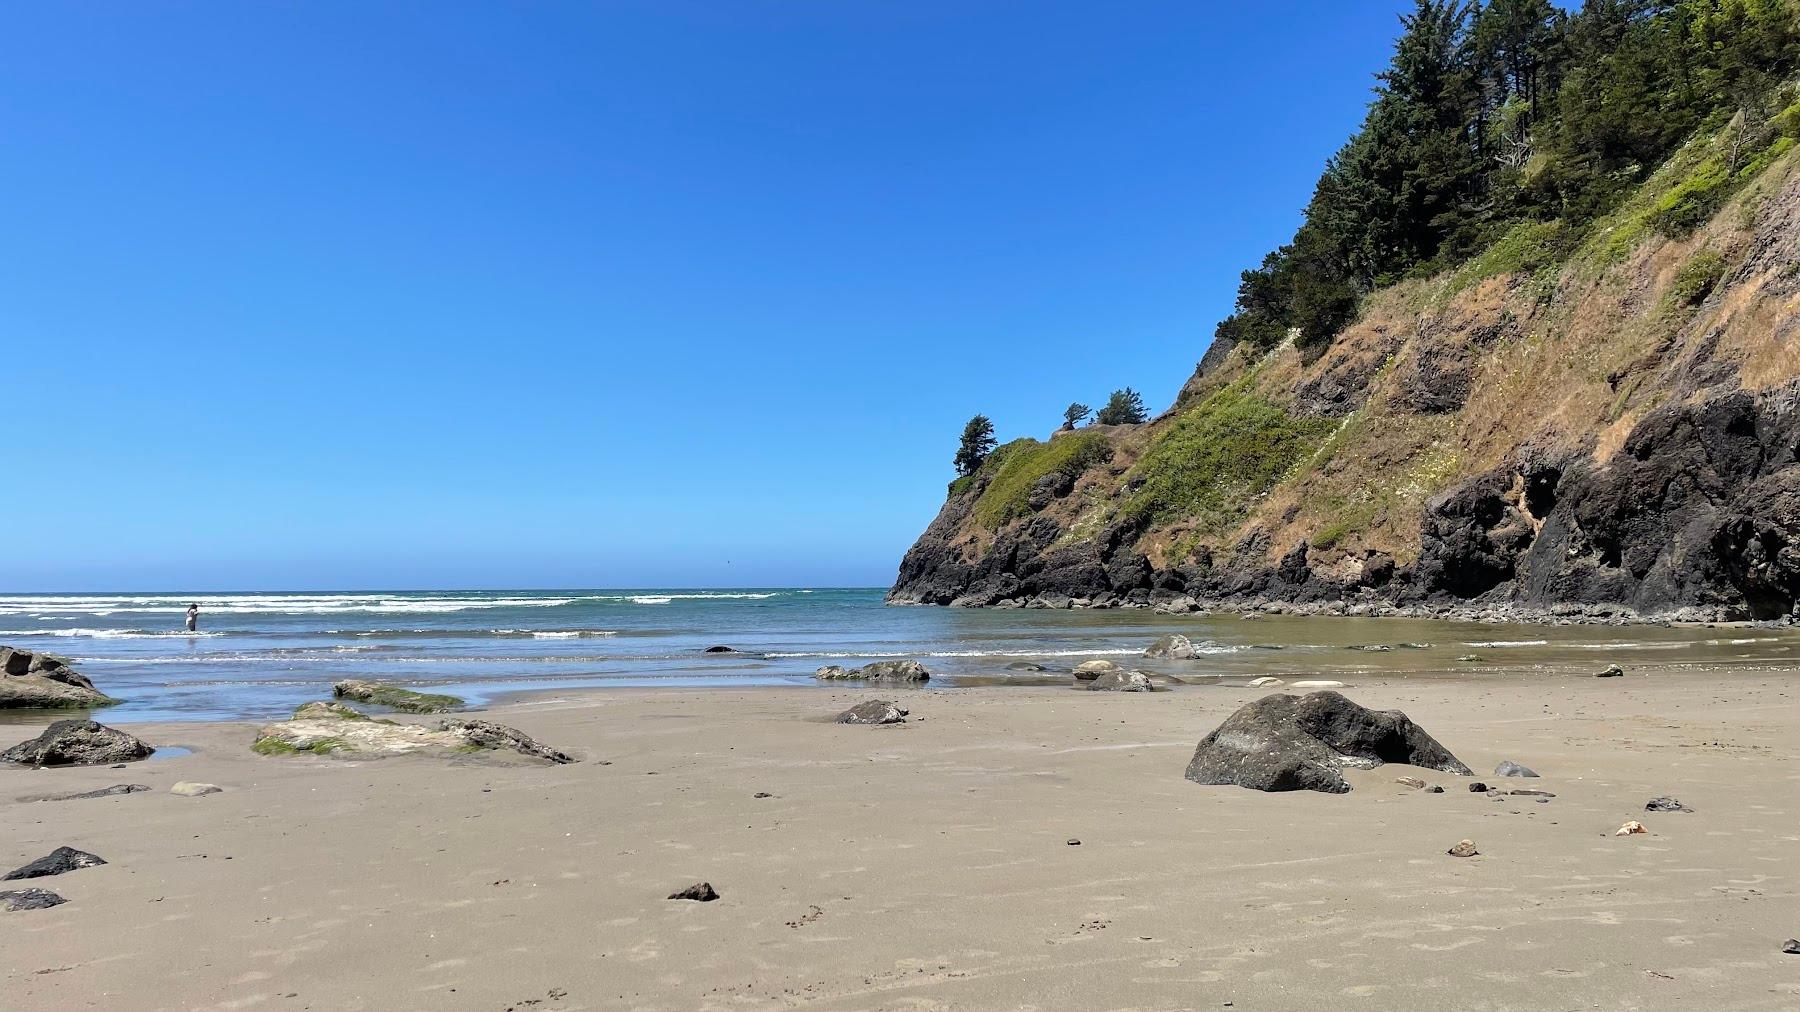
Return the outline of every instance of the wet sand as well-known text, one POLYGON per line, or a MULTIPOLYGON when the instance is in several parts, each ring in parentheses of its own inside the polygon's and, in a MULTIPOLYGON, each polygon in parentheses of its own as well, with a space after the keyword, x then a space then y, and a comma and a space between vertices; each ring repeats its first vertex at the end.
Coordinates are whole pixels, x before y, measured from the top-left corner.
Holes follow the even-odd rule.
POLYGON ((524 699, 488 712, 584 760, 564 767, 255 756, 248 724, 123 725, 153 742, 195 752, 116 769, 0 770, 0 863, 11 869, 66 843, 112 863, 34 882, 70 900, 51 910, 0 914, 0 966, 7 1009, 991 1009, 1791 1009, 1800 1006, 1800 958, 1779 951, 1800 929, 1800 679, 1782 670, 1500 680, 1361 680, 1344 691, 1363 705, 1402 708, 1482 775, 1507 758, 1536 768, 1541 780, 1485 782, 1554 791, 1549 803, 1468 793, 1465 778, 1395 766, 1353 774, 1350 795, 1270 794, 1187 783, 1181 774, 1197 740, 1260 689, 1190 686, 1146 696, 1007 686, 897 694, 915 716, 905 727, 842 727, 818 721, 857 700, 895 694, 851 689, 611 690, 524 699), (128 782, 153 792, 55 803, 14 799, 128 782), (702 879, 723 895, 705 905, 663 898, 702 879), (225 793, 192 799, 167 793, 178 779, 218 783, 225 793), (1694 813, 1645 813, 1646 800, 1674 794, 1694 813), (1448 789, 1432 795, 1393 782, 1408 773, 1448 789), (1468 836, 1482 856, 1458 860, 1443 851, 1468 836), (1644 821, 1649 835, 1612 836, 1626 819, 1644 821))

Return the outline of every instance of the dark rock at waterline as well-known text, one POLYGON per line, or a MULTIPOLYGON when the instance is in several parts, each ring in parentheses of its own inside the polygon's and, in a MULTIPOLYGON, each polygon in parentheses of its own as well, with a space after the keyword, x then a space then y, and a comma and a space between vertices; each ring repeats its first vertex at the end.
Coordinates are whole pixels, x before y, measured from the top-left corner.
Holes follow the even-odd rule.
POLYGON ((1598 678, 1607 678, 1622 677, 1625 673, 1623 668, 1617 664, 1612 664, 1594 676, 1598 678))
POLYGON ((36 796, 19 799, 23 801, 38 802, 76 800, 122 795, 149 791, 151 788, 146 785, 134 784, 117 784, 102 789, 66 794, 36 796))
POLYGON ((703 652, 709 654, 736 654, 742 652, 732 647, 723 645, 715 645, 707 647, 703 652))
POLYGON ((20 880, 57 875, 76 870, 103 865, 108 863, 96 855, 64 846, 1 877, 0 880, 20 880))
POLYGON ((1186 779, 1208 785, 1235 785, 1262 791, 1312 790, 1342 794, 1352 789, 1341 774, 1344 768, 1374 768, 1390 761, 1467 776, 1472 771, 1400 711, 1375 711, 1359 706, 1337 692, 1326 690, 1299 696, 1274 694, 1244 705, 1201 741, 1185 773, 1186 779))
POLYGON ((835 723, 857 725, 882 725, 903 723, 909 711, 898 707, 894 702, 879 700, 870 700, 858 704, 839 714, 835 719, 835 723))
POLYGON ((1149 677, 1144 672, 1132 670, 1113 670, 1101 674, 1089 681, 1082 687, 1089 691, 1144 692, 1153 691, 1153 686, 1149 677))
POLYGON ((0 760, 34 766, 98 765, 139 760, 151 755, 155 749, 132 735, 90 720, 62 720, 52 724, 37 737, 0 752, 0 760))
POLYGON ((667 896, 671 900, 688 900, 700 902, 709 902, 719 899, 719 895, 711 884, 707 882, 700 882, 667 896))
POLYGON ((1143 655, 1147 658, 1175 659, 1180 660, 1193 659, 1199 656, 1199 651, 1188 637, 1178 634, 1169 634, 1161 637, 1145 650, 1143 655))
POLYGON ((930 671, 917 661, 909 660, 887 660, 874 662, 859 668, 846 668, 840 665, 828 665, 818 668, 814 676, 820 680, 850 680, 902 684, 923 683, 931 678, 930 671))
POLYGON ((1645 810, 1651 812, 1694 812, 1692 809, 1671 796, 1659 796, 1646 803, 1645 810))
POLYGON ((73 669, 62 659, 49 654, 11 647, 0 648, 0 708, 58 708, 65 709, 107 706, 120 702, 99 692, 88 678, 73 669))
POLYGON ((1535 778, 1540 775, 1529 768, 1507 759, 1498 764, 1493 774, 1499 777, 1516 777, 1535 778))
POLYGON ((28 888, 19 890, 0 891, 0 911, 15 912, 50 908, 67 902, 64 898, 50 891, 38 888, 28 888))

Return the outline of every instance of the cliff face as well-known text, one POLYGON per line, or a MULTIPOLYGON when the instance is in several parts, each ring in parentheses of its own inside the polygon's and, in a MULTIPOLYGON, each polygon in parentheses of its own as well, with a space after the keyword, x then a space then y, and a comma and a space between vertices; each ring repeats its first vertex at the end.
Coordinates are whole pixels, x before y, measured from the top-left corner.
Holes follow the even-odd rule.
POLYGON ((1171 411, 1144 426, 1094 427, 1003 446, 976 475, 955 484, 940 514, 904 558, 889 600, 904 603, 1017 606, 1255 607, 1281 603, 1365 611, 1400 609, 1702 619, 1771 619, 1795 616, 1800 575, 1800 153, 1785 149, 1694 233, 1669 239, 1639 226, 1699 155, 1678 156, 1571 254, 1548 255, 1555 226, 1524 226, 1457 272, 1389 288, 1367 299, 1360 317, 1314 360, 1290 345, 1263 354, 1213 347, 1171 411))

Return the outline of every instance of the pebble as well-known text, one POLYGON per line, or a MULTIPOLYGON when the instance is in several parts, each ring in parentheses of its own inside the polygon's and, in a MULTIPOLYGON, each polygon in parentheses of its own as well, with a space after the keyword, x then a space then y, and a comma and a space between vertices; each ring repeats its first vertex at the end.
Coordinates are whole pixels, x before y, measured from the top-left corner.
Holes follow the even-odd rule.
POLYGON ((1489 788, 1485 783, 1479 782, 1469 783, 1468 790, 1472 793, 1485 793, 1489 788))
POLYGON ((1071 838, 1066 841, 1066 846, 1081 846, 1081 841, 1076 838, 1071 838))
POLYGON ((1448 850, 1447 854, 1451 856, 1462 857, 1478 856, 1479 852, 1472 840, 1464 839, 1448 850))

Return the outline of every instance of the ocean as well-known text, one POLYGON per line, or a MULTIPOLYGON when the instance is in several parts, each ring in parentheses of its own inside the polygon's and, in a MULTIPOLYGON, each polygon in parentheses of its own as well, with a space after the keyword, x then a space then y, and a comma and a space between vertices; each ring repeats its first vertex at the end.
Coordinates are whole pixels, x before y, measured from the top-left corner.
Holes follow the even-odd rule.
POLYGON ((1134 666, 1175 676, 1371 678, 1377 676, 1492 678, 1550 670, 1584 675, 1612 663, 1671 671, 1700 666, 1760 670, 1792 667, 1800 633, 1772 629, 1490 625, 1432 620, 1161 615, 1148 611, 978 610, 885 606, 882 589, 645 589, 616 590, 62 594, 0 595, 0 643, 63 655, 123 704, 103 711, 107 719, 125 721, 245 719, 279 715, 308 700, 328 697, 331 682, 348 677, 382 679, 459 694, 477 706, 511 692, 605 686, 733 686, 813 683, 812 672, 822 664, 914 657, 933 669, 935 689, 978 683, 1067 684, 1067 669, 1087 658, 1132 659, 1160 634, 1179 631, 1203 646, 1196 661, 1129 661, 1134 666), (182 620, 190 602, 200 605, 199 631, 185 633, 182 620), (1021 661, 1044 665, 1047 672, 1021 670, 1021 661), (717 644, 740 652, 707 654, 717 644))

